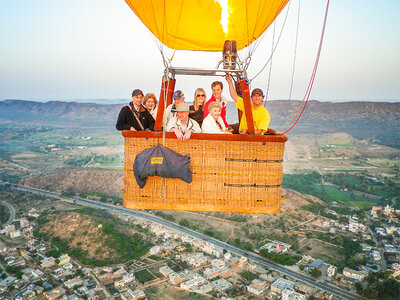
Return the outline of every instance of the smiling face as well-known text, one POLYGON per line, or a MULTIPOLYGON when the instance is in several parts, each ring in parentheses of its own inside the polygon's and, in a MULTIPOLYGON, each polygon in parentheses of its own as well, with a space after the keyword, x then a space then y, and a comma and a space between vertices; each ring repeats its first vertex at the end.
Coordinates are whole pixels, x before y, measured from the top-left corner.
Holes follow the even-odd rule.
POLYGON ((179 98, 175 98, 174 101, 175 106, 176 106, 180 103, 183 103, 185 98, 184 96, 183 96, 179 98))
POLYGON ((203 105, 206 99, 206 96, 204 91, 199 91, 197 95, 196 94, 196 98, 198 105, 203 105))
POLYGON ((140 106, 143 100, 143 96, 142 94, 138 94, 140 95, 132 96, 132 100, 135 106, 138 107, 140 106))
POLYGON ((219 116, 220 118, 221 112, 221 108, 217 107, 213 107, 215 108, 212 108, 209 112, 212 117, 214 120, 218 120, 219 116))
POLYGON ((189 111, 181 111, 177 112, 177 117, 181 122, 182 123, 186 123, 188 119, 189 111))
POLYGON ((251 99, 255 107, 257 107, 261 106, 263 101, 263 97, 260 94, 256 93, 251 97, 251 99))
POLYGON ((212 88, 212 91, 213 95, 216 99, 220 99, 222 92, 223 91, 220 85, 218 84, 216 85, 212 88))
POLYGON ((155 105, 155 100, 152 98, 148 98, 146 102, 146 107, 150 110, 154 109, 155 105))

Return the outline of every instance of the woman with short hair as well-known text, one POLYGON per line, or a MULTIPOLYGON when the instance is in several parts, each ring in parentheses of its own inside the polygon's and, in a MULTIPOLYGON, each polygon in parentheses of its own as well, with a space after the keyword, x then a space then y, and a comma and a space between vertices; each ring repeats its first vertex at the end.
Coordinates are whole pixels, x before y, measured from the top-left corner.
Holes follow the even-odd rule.
POLYGON ((210 103, 208 107, 209 113, 207 116, 203 121, 202 128, 202 132, 205 133, 222 134, 226 133, 231 134, 229 130, 225 125, 223 120, 221 116, 221 104, 215 101, 210 103))
POLYGON ((158 108, 157 105, 158 102, 156 97, 155 94, 151 93, 147 93, 144 97, 143 104, 147 109, 153 117, 155 119, 156 119, 157 113, 158 108))

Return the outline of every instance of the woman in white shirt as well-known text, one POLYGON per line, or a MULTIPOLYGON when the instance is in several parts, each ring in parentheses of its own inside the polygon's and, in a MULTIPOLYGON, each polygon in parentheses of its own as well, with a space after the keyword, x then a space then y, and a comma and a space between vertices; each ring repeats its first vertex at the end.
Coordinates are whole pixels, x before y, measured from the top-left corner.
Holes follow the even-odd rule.
POLYGON ((221 116, 221 104, 215 101, 210 103, 208 108, 209 112, 207 116, 203 121, 202 128, 202 132, 205 133, 221 134, 226 133, 230 134, 233 132, 231 132, 227 129, 221 116))

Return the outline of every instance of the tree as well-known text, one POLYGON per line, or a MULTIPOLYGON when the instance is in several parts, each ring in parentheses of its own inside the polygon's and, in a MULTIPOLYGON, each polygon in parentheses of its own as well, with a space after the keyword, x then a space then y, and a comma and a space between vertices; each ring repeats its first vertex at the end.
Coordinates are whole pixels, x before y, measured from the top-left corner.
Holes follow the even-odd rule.
POLYGON ((315 268, 311 271, 311 274, 314 279, 315 278, 319 278, 322 274, 322 273, 319 269, 315 268))
POLYGON ((189 221, 187 219, 183 219, 179 221, 179 225, 186 227, 189 227, 189 221))
POLYGON ((303 271, 305 267, 303 264, 299 264, 298 267, 300 271, 303 271))
POLYGON ((361 283, 360 282, 356 282, 354 285, 357 292, 357 293, 361 293, 362 289, 363 288, 361 283))

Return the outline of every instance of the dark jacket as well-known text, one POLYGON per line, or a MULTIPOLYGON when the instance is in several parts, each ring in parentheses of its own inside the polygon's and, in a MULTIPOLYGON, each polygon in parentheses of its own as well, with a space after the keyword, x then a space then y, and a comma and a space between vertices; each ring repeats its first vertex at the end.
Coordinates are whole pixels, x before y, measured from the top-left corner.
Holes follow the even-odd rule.
POLYGON ((121 111, 120 111, 116 125, 116 130, 130 130, 130 127, 134 127, 137 131, 141 131, 147 129, 154 130, 155 120, 145 107, 141 106, 140 105, 139 112, 136 113, 144 129, 142 129, 134 115, 134 113, 131 108, 135 109, 131 101, 129 105, 122 107, 121 111))
POLYGON ((189 110, 190 108, 189 118, 191 118, 195 120, 200 126, 201 128, 204 117, 203 106, 201 105, 199 105, 199 107, 197 111, 194 110, 194 105, 190 105, 189 110))
POLYGON ((144 188, 148 176, 158 176, 166 178, 178 178, 187 183, 192 183, 192 174, 190 168, 190 159, 189 155, 181 155, 168 148, 161 145, 157 145, 144 150, 136 156, 133 168, 136 181, 140 188, 144 188))

